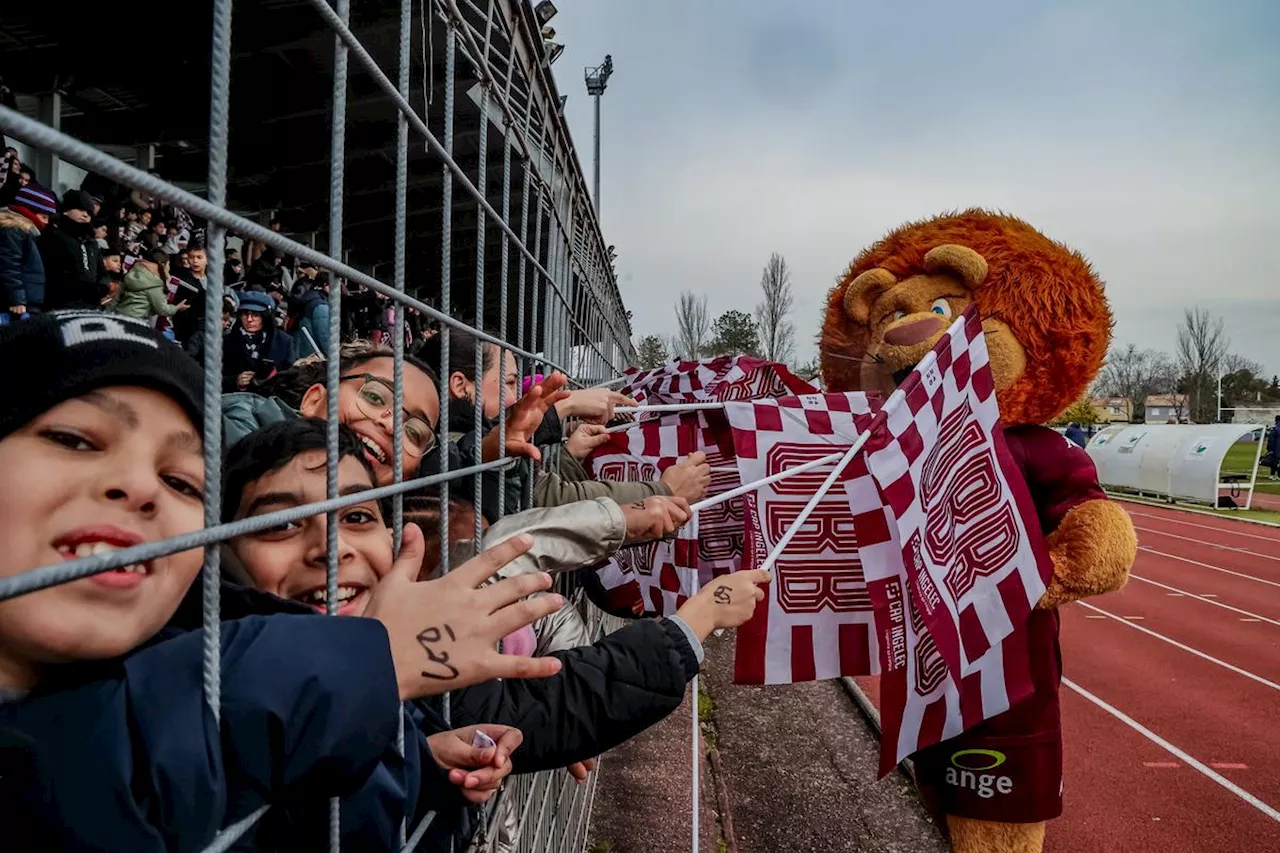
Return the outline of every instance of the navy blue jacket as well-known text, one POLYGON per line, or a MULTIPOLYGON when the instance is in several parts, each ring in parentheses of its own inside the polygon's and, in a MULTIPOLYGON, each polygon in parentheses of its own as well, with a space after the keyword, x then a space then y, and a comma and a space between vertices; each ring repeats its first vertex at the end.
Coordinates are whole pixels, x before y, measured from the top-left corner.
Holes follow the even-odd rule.
POLYGON ((199 851, 209 843, 219 829, 262 806, 344 795, 358 789, 394 747, 399 701, 385 628, 375 620, 319 618, 313 615, 252 616, 222 624, 222 729, 203 700, 201 674, 202 632, 168 629, 149 645, 121 659, 65 668, 45 680, 37 691, 21 701, 0 706, 0 723, 10 736, 30 739, 25 753, 39 770, 19 794, 23 818, 38 828, 59 827, 57 850, 199 851))
POLYGON ((22 215, 9 210, 0 209, 0 288, 3 292, 5 303, 0 310, 19 305, 38 308, 43 307, 45 294, 45 269, 38 245, 39 230, 35 224, 22 215))

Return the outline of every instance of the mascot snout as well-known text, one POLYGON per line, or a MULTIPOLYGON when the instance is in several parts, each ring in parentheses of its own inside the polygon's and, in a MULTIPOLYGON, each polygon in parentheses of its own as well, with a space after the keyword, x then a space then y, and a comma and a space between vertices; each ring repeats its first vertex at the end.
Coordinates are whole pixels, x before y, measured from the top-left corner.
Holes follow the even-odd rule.
POLYGON ((896 325, 885 331, 883 340, 885 344, 893 346, 914 346, 933 337, 945 328, 945 324, 940 318, 930 317, 925 317, 896 325))

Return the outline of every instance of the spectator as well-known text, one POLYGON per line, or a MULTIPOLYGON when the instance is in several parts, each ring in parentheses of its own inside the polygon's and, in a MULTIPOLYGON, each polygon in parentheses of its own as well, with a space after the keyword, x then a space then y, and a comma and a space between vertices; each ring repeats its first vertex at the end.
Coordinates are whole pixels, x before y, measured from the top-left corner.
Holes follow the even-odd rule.
POLYGON ((100 280, 101 254, 91 224, 93 201, 89 194, 79 190, 71 190, 64 194, 62 202, 62 214, 47 227, 39 238, 39 246, 45 270, 45 306, 47 310, 70 309, 99 309, 106 294, 100 280))
POLYGON ((1065 430, 1065 437, 1079 447, 1084 448, 1087 444, 1087 439, 1081 426, 1078 422, 1071 422, 1065 430))
POLYGON ((29 313, 38 313, 43 305, 45 294, 45 271, 38 244, 38 236, 56 213, 56 201, 52 194, 37 186, 23 185, 18 191, 14 201, 6 211, 0 211, 0 283, 3 287, 9 315, 15 319, 29 313))
POLYGON ((1274 481, 1280 479, 1280 415, 1277 415, 1273 426, 1268 437, 1267 450, 1270 455, 1270 468, 1269 479, 1274 481))
POLYGON ((293 362, 293 341, 287 333, 277 328, 273 315, 273 303, 267 294, 256 291, 247 291, 240 295, 237 319, 225 338, 223 361, 224 390, 228 392, 246 391, 274 377, 277 371, 287 369, 293 362))
POLYGON ((95 220, 93 226, 93 237, 100 250, 105 250, 109 248, 110 244, 107 238, 110 230, 108 225, 105 221, 99 220, 95 220))
POLYGON ((19 187, 23 188, 34 185, 39 186, 36 183, 33 169, 29 165, 21 164, 19 171, 19 187))
MULTIPOLYGON (((5 147, 3 153, 0 153, 0 207, 6 207, 11 204, 17 192, 20 188, 19 177, 21 166, 21 161, 17 150, 12 147, 5 147)), ((0 146, 4 143, 3 135, 0 133, 0 146)))
POLYGON ((191 345, 194 339, 203 337, 207 282, 206 274, 208 258, 205 248, 201 245, 187 247, 185 252, 186 266, 177 270, 176 276, 188 286, 179 288, 190 305, 190 310, 175 318, 174 323, 175 334, 178 341, 191 345))
POLYGON ((290 327, 295 329, 297 357, 301 358, 313 355, 327 356, 329 344, 329 280, 327 274, 320 274, 296 296, 290 300, 290 327))
POLYGON ((160 251, 153 251, 138 260, 124 277, 122 290, 112 310, 118 314, 146 321, 156 317, 170 317, 188 308, 188 303, 181 301, 173 305, 167 301, 168 255, 160 251))

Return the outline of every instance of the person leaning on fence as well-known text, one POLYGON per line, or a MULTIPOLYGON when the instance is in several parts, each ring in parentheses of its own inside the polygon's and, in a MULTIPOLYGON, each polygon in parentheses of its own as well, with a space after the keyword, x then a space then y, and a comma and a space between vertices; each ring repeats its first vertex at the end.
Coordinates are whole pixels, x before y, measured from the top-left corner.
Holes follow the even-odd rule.
MULTIPOLYGON (((202 693, 203 632, 172 624, 203 560, 198 547, 0 601, 0 722, 5 759, 26 772, 25 785, 6 777, 6 834, 32 841, 28 849, 201 850, 225 823, 271 802, 341 794, 363 783, 383 755, 394 750, 399 702, 489 678, 551 675, 559 661, 503 658, 492 649, 499 637, 557 608, 556 600, 517 601, 551 583, 546 575, 499 589, 477 585, 531 544, 525 540, 487 552, 472 566, 439 581, 416 584, 417 561, 387 574, 361 620, 328 620, 309 615, 250 617, 221 625, 221 729, 202 693), (424 627, 448 623, 450 641, 424 642, 424 627), (446 645, 450 669, 437 671, 446 645)), ((55 312, 0 329, 0 364, 25 365, 10 378, 11 401, 0 414, 0 524, 5 542, 0 577, 10 578, 47 565, 197 531, 203 526, 202 375, 178 347, 142 323, 92 312, 55 312)), ((422 543, 410 535, 410 553, 422 543)))
MULTIPOLYGON (((621 503, 641 501, 648 497, 677 495, 693 502, 703 497, 711 476, 704 454, 697 453, 670 469, 661 479, 651 482, 590 481, 580 461, 593 449, 607 440, 603 425, 612 419, 615 405, 636 405, 635 401, 607 388, 590 388, 570 391, 545 412, 531 443, 551 451, 542 455, 555 460, 555 471, 540 470, 535 473, 533 492, 535 507, 556 506, 580 500, 609 497, 621 503), (570 436, 569 452, 563 452, 565 422, 572 419, 584 422, 570 436)), ((519 378, 515 355, 489 342, 481 342, 464 329, 449 329, 449 365, 444 370, 440 335, 423 344, 416 352, 436 368, 450 397, 450 435, 455 442, 474 428, 476 399, 483 399, 482 428, 490 431, 497 425, 500 377, 504 388, 503 402, 509 404, 518 399, 519 378), (481 376, 477 382, 475 367, 477 345, 481 353, 481 376)))
MULTIPOLYGON (((452 724, 509 726, 523 733, 523 745, 509 757, 517 774, 564 767, 590 759, 664 718, 679 705, 702 657, 702 641, 716 628, 736 627, 750 617, 768 574, 743 571, 718 583, 720 597, 710 588, 690 599, 672 620, 636 622, 590 646, 556 653, 564 668, 558 676, 536 682, 493 680, 452 693, 452 724)), ((626 541, 670 534, 689 514, 674 501, 626 511, 607 498, 551 510, 539 510, 507 517, 489 532, 493 540, 530 539, 532 559, 494 572, 491 580, 502 584, 502 571, 537 578, 546 569, 570 571, 608 556, 626 541)), ((225 480, 227 517, 243 518, 324 497, 326 480, 321 449, 325 424, 307 418, 277 423, 243 439, 229 452, 225 480)), ((282 528, 235 538, 231 544, 238 561, 259 589, 318 609, 327 604, 325 566, 326 526, 323 515, 282 528)), ((392 573, 392 536, 375 501, 339 518, 339 614, 367 615, 367 605, 392 573)), ((445 816, 438 803, 414 802, 411 779, 396 787, 393 773, 376 778, 344 805, 344 825, 361 826, 378 838, 391 837, 403 816, 418 819, 429 808, 442 812, 432 837, 444 843, 452 832, 466 837, 471 829, 462 812, 445 816)), ((354 437, 347 442, 339 483, 342 492, 374 487, 369 470, 359 464, 354 437)), ((445 729, 438 705, 415 701, 410 709, 416 731, 427 739, 445 729)), ((416 560, 418 577, 424 570, 418 526, 409 524, 400 561, 416 560)), ((290 838, 323 820, 290 821, 290 838)), ((559 612, 565 603, 556 596, 543 596, 556 604, 546 614, 559 612)), ((469 775, 485 768, 449 767, 469 775)), ((497 773, 479 785, 500 783, 497 773)), ((373 849, 367 837, 360 849, 373 849)), ((435 772, 424 756, 423 766, 435 772)))

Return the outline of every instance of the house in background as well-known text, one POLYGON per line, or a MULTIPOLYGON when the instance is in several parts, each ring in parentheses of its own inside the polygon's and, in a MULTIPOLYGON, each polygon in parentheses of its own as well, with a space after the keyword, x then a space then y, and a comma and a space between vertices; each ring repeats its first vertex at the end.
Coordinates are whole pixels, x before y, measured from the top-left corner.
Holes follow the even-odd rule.
POLYGON ((1127 423, 1131 421, 1132 415, 1132 405, 1129 397, 1112 397, 1099 396, 1091 398, 1091 405, 1094 411, 1098 423, 1127 423))
POLYGON ((1145 408, 1145 424, 1161 424, 1170 422, 1189 423, 1188 407, 1186 395, 1178 394, 1170 395, 1152 395, 1147 397, 1145 408))

